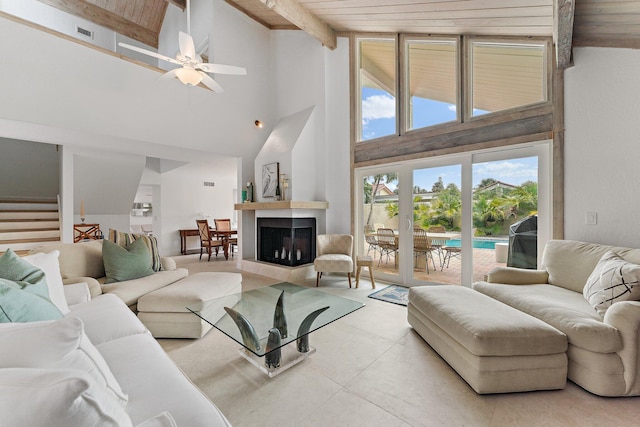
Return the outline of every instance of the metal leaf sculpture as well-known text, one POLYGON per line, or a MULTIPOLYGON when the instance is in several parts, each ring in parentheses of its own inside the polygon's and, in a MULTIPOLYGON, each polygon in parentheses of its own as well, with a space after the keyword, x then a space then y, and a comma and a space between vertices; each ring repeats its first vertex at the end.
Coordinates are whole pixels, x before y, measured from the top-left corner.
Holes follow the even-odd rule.
POLYGON ((274 369, 279 367, 281 362, 281 340, 280 331, 275 327, 271 329, 270 328, 269 333, 268 340, 266 345, 265 364, 267 368, 274 369))
POLYGON ((287 338, 288 333, 286 316, 284 310, 284 291, 282 291, 278 300, 276 306, 274 314, 273 327, 278 329, 280 333, 281 338, 287 338))
POLYGON ((315 311, 306 316, 306 317, 302 322, 298 330, 297 349, 299 353, 305 353, 309 351, 309 337, 308 339, 309 331, 311 326, 315 320, 321 313, 330 308, 330 306, 326 306, 315 311))
POLYGON ((244 345, 251 350, 255 352, 260 351, 261 348, 257 334, 254 328, 247 318, 238 312, 228 307, 223 307, 227 313, 234 321, 238 327, 240 331, 243 341, 244 345))

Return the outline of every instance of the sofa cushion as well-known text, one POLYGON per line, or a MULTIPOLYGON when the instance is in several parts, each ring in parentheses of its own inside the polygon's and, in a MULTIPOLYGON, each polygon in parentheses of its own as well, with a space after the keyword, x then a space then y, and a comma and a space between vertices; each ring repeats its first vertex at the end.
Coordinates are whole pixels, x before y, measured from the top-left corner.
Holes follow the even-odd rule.
POLYGON ((22 257, 22 259, 28 262, 34 266, 40 269, 44 272, 48 289, 49 297, 52 303, 64 314, 68 313, 69 311, 63 287, 63 283, 60 271, 59 262, 59 256, 60 252, 57 249, 49 253, 39 253, 22 257))
POLYGON ((127 411, 135 425, 163 411, 168 411, 179 426, 202 427, 228 426, 230 425, 224 416, 217 408, 180 370, 151 335, 133 335, 107 342, 97 346, 120 383, 129 394, 127 411), (126 357, 123 357, 123 349, 126 349, 126 357))
POLYGON ((76 369, 58 369, 52 370, 32 368, 7 368, 0 370, 0 414, 2 414, 2 425, 13 426, 66 426, 125 427, 132 426, 131 420, 123 408, 89 375, 76 369))
POLYGON ((0 326, 0 346, 3 350, 0 355, 0 368, 20 367, 25 368, 70 369, 80 370, 89 374, 102 386, 106 388, 113 398, 123 406, 127 403, 127 397, 116 380, 103 358, 84 332, 82 321, 72 317, 68 317, 52 322, 34 322, 18 324, 5 324, 0 326))
POLYGON ((619 331, 610 325, 603 323, 602 319, 581 294, 564 288, 548 284, 528 285, 520 285, 516 286, 503 284, 476 282, 472 288, 476 290, 528 314, 538 318, 566 334, 570 344, 592 351, 600 353, 612 353, 622 349, 622 341, 619 331))
POLYGON ((104 277, 105 273, 102 257, 102 240, 92 240, 75 243, 53 243, 40 246, 31 251, 32 253, 41 252, 50 252, 56 250, 60 250, 59 262, 61 275, 63 279, 82 277, 88 277, 97 278, 104 277))
POLYGON ((108 240, 123 247, 129 246, 131 244, 135 241, 140 240, 144 242, 148 249, 152 264, 153 272, 161 271, 163 268, 158 248, 157 239, 153 236, 149 236, 141 234, 137 234, 120 232, 110 228, 108 236, 108 240))
POLYGON ((149 256, 149 251, 145 243, 141 240, 138 240, 125 247, 120 246, 110 241, 103 242, 103 260, 105 267, 106 278, 105 283, 111 283, 135 279, 148 276, 154 273, 151 267, 151 260, 149 256))
POLYGON ((615 247, 597 244, 566 240, 551 240, 546 244, 543 254, 541 265, 550 275, 547 283, 582 293, 589 276, 602 256, 609 250, 613 251, 627 261, 640 265, 640 249, 634 249, 622 247, 615 247))
POLYGON ((49 293, 45 273, 28 262, 23 260, 9 248, 0 258, 0 322, 26 322, 44 320, 53 320, 61 318, 62 314, 49 298, 49 293))
POLYGON ((612 251, 607 251, 600 260, 589 277, 583 291, 583 295, 600 315, 603 316, 608 308, 616 302, 630 300, 640 300, 640 265, 630 263, 626 261, 612 251))
POLYGON ((170 285, 144 295, 139 299, 137 308, 139 312, 157 312, 174 313, 179 312, 190 313, 185 306, 241 292, 242 275, 238 273, 226 272, 204 272, 191 275, 170 285))
POLYGON ((95 297, 90 302, 76 305, 70 307, 70 313, 65 316, 70 317, 76 317, 82 320, 84 324, 84 329, 92 343, 96 345, 127 336, 137 334, 147 334, 148 331, 131 310, 125 305, 121 299, 114 295, 105 294, 95 297))
POLYGON ((188 276, 188 270, 183 268, 178 268, 172 271, 160 271, 148 276, 136 279, 108 284, 103 284, 102 289, 103 293, 113 293, 119 297, 129 306, 135 305, 140 296, 161 288, 176 281, 188 276))

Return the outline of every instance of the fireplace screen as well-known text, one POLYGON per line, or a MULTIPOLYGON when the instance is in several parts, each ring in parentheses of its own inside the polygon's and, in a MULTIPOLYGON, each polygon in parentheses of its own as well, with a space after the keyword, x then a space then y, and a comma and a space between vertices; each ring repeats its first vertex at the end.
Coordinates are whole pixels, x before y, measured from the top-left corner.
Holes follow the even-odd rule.
POLYGON ((257 218, 257 238, 258 260, 271 263, 289 266, 297 266, 312 263, 315 258, 316 244, 316 218, 257 218))

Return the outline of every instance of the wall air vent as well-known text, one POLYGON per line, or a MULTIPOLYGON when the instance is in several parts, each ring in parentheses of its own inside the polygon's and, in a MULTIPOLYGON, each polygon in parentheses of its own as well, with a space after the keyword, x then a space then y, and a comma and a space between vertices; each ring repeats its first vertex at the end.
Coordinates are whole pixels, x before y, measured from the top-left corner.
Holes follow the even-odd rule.
POLYGON ((76 26, 76 31, 77 33, 86 37, 90 39, 93 39, 93 31, 88 30, 79 26, 76 26))
POLYGON ((213 182, 209 182, 205 181, 204 184, 205 187, 214 187, 215 185, 215 183, 213 182))

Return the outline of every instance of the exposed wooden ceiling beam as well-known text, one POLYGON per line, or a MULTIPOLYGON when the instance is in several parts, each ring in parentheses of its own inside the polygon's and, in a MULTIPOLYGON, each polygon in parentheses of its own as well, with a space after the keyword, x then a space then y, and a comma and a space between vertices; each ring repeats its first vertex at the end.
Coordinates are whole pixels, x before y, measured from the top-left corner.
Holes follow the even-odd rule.
POLYGON ((176 6, 184 10, 186 9, 186 0, 166 0, 167 2, 176 6))
POLYGON ((290 22, 320 41, 325 46, 332 50, 337 47, 337 40, 335 32, 331 27, 315 15, 304 8, 296 0, 258 0, 290 22))
POLYGON ((151 30, 127 20, 115 14, 97 6, 78 0, 38 0, 41 2, 66 12, 110 29, 116 32, 156 48, 158 47, 158 34, 151 30))
POLYGON ((554 22, 553 39, 555 46, 556 59, 557 67, 561 69, 568 68, 572 63, 572 45, 575 9, 575 0, 554 0, 554 22))

